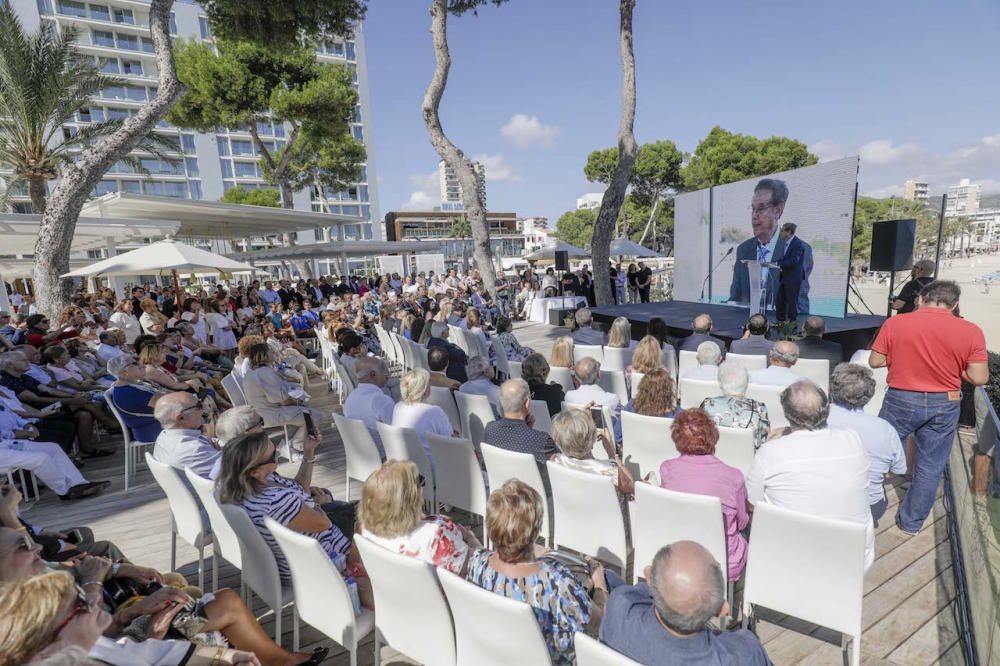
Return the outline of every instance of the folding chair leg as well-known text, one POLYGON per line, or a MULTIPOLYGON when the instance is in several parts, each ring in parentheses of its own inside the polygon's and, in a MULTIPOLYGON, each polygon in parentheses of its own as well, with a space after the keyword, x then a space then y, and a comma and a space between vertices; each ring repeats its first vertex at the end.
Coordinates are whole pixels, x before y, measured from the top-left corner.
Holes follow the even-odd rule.
POLYGON ((380 630, 376 627, 373 633, 374 659, 374 666, 381 666, 380 634, 380 630))
POLYGON ((198 585, 200 589, 204 590, 204 546, 199 547, 198 566, 198 585))
POLYGON ((281 630, 282 622, 283 609, 279 604, 278 608, 274 609, 275 625, 275 641, 280 647, 282 644, 282 628, 281 630))
POLYGON ((213 592, 218 589, 219 562, 220 557, 217 544, 213 544, 212 561, 212 590, 213 592))
POLYGON ((292 652, 298 652, 300 645, 299 623, 299 619, 297 611, 297 606, 293 604, 292 607, 293 635, 293 645, 292 652))
POLYGON ((171 525, 171 548, 170 567, 170 571, 176 571, 176 553, 177 543, 176 545, 177 538, 176 533, 174 530, 173 525, 171 525))
POLYGON ((131 461, 131 456, 130 447, 126 443, 124 454, 125 471, 124 488, 127 493, 129 488, 131 461))

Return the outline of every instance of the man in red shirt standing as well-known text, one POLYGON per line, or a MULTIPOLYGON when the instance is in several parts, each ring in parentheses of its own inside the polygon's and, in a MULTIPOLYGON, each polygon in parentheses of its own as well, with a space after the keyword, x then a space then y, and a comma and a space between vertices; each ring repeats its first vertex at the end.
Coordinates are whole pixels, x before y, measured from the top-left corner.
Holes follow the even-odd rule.
POLYGON ((959 303, 960 289, 953 281, 936 280, 924 286, 918 297, 918 308, 914 312, 895 316, 884 323, 872 347, 869 363, 873 368, 888 367, 888 390, 879 416, 895 427, 902 440, 913 433, 917 442, 912 483, 898 511, 896 525, 911 536, 919 531, 931 510, 956 432, 960 410, 962 380, 978 386, 985 384, 989 379, 988 362, 984 334, 978 326, 955 315, 959 303))

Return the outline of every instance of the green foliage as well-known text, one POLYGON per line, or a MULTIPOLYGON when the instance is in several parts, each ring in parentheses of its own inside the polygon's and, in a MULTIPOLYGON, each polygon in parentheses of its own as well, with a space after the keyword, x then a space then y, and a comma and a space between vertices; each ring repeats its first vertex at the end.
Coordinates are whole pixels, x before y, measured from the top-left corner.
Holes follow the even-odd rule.
POLYGON ((900 199, 885 199, 881 200, 868 197, 858 197, 855 212, 853 231, 853 245, 851 261, 852 265, 868 263, 870 259, 873 224, 880 221, 900 219, 917 219, 915 250, 916 255, 929 256, 937 242, 938 224, 938 212, 919 202, 900 199))
POLYGON ((486 6, 491 4, 498 7, 509 0, 447 0, 447 11, 451 14, 458 16, 470 11, 474 14, 478 14, 478 8, 482 6, 486 6))
POLYGON ((588 155, 587 162, 584 168, 584 174, 588 181, 609 184, 618 162, 618 152, 617 148, 608 148, 603 150, 595 150, 588 155))
POLYGON ((324 35, 350 36, 355 23, 363 19, 366 9, 366 0, 201 0, 199 4, 208 16, 214 36, 225 39, 242 39, 256 41, 265 46, 281 48, 298 44, 302 37, 318 38, 324 35))
POLYGON ((469 219, 466 215, 461 215, 453 220, 449 232, 449 237, 452 238, 466 239, 471 237, 471 227, 469 219))
POLYGON ((816 164, 819 159, 810 153, 805 145, 797 140, 774 136, 762 140, 749 135, 735 134, 716 126, 699 144, 687 165, 681 170, 686 190, 695 190, 816 164))
POLYGON ((989 381, 984 387, 995 410, 1000 411, 1000 354, 989 350, 988 355, 989 381))
POLYGON ((641 204, 651 206, 654 198, 669 191, 678 190, 682 187, 681 168, 684 156, 672 141, 663 140, 652 143, 643 144, 639 150, 631 181, 632 195, 641 204))
POLYGON ((280 194, 276 189, 267 188, 246 190, 237 187, 226 190, 220 200, 224 203, 273 207, 277 208, 281 207, 280 194))
POLYGON ((594 229, 599 211, 590 209, 568 211, 561 216, 556 225, 556 238, 580 247, 590 247, 594 229))

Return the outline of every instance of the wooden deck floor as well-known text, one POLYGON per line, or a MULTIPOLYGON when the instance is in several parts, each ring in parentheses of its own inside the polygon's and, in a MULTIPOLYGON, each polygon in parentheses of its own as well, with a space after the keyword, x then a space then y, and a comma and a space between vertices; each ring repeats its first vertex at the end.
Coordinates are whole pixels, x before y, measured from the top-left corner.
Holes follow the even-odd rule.
MULTIPOLYGON (((880 525, 876 542, 877 560, 866 576, 864 607, 863 664, 963 664, 955 617, 954 584, 943 503, 939 498, 931 518, 919 534, 911 538, 895 529, 893 521, 902 491, 890 492, 890 506, 880 525)), ((89 461, 83 471, 90 480, 111 479, 113 486, 101 497, 66 504, 45 490, 41 500, 24 512, 25 518, 36 525, 59 528, 88 525, 99 538, 115 541, 132 561, 164 570, 170 567, 170 519, 167 501, 147 470, 142 467, 127 495, 123 490, 122 459, 118 456, 89 461)), ((775 664, 842 664, 839 645, 822 640, 840 640, 802 623, 776 618, 797 632, 762 620, 757 631, 775 664)), ((344 450, 332 425, 323 424, 324 441, 317 453, 313 484, 330 488, 336 498, 344 498, 344 450)), ((538 324, 522 324, 515 330, 521 342, 547 355, 554 340, 566 330, 538 324)), ((302 625, 302 650, 325 644, 333 646, 328 664, 349 664, 347 653, 310 627, 302 625)), ((178 570, 196 582, 197 551, 180 540, 177 547, 178 570)), ((325 413, 337 408, 336 401, 323 387, 312 387, 313 405, 325 413)), ((238 587, 239 581, 235 567, 222 563, 219 586, 238 587)), ((374 663, 370 638, 361 646, 359 664, 374 663)), ((290 614, 286 614, 284 644, 291 647, 290 614)), ((296 465, 285 464, 279 470, 293 476, 296 465)), ((274 631, 271 619, 261 621, 266 630, 274 631)), ((352 484, 352 500, 357 498, 361 487, 352 484)), ((210 587, 210 564, 206 568, 206 587, 210 587)), ((265 607, 258 601, 254 609, 261 614, 265 607)))

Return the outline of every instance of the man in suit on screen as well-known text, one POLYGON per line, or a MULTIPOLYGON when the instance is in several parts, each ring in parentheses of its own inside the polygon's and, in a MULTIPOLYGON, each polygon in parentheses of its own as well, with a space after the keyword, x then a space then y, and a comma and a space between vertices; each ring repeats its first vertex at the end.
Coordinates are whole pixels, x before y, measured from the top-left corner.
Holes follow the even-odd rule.
POLYGON ((780 237, 784 244, 784 250, 781 256, 772 263, 780 269, 779 288, 776 301, 776 316, 779 321, 796 321, 801 286, 805 278, 805 243, 795 235, 797 228, 794 223, 786 223, 781 228, 780 237))

